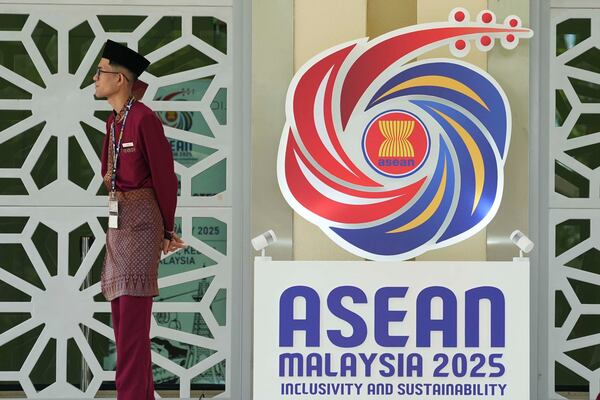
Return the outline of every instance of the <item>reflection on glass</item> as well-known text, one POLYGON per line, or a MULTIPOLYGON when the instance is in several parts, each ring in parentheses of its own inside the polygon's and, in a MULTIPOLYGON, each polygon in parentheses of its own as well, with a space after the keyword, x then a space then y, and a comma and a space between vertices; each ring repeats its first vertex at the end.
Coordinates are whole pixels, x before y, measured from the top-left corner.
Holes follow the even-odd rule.
POLYGON ((68 179, 83 189, 87 189, 94 176, 94 170, 90 165, 76 137, 75 136, 71 136, 68 141, 68 179))
POLYGON ((566 65, 592 72, 600 73, 600 50, 595 47, 590 49, 566 63, 566 65))
POLYGON ((45 124, 45 121, 0 144, 0 153, 2 156, 0 159, 0 168, 21 168, 31 150, 39 136, 45 124))
POLYGON ((147 71, 152 74, 159 77, 211 65, 216 63, 216 61, 189 45, 188 45, 168 55, 162 59, 150 65, 147 71))
POLYGON ((227 254, 227 224, 213 217, 192 217, 193 236, 202 241, 223 254, 227 254))
POLYGON ((133 32, 146 18, 146 16, 122 15, 97 15, 98 19, 103 29, 107 32, 133 32))
POLYGON ((215 97, 211 103, 211 109, 220 125, 227 125, 227 88, 222 88, 218 90, 218 91, 215 97))
POLYGON ((569 77, 568 78, 574 89, 579 99, 583 103, 600 103, 600 85, 590 82, 569 77))
POLYGON ((57 264, 58 234, 53 230, 42 223, 39 223, 32 237, 32 240, 35 246, 51 276, 57 275, 57 264))
POLYGON ((2 65, 8 69, 20 75, 38 85, 45 88, 44 83, 23 44, 19 41, 0 41, 0 65, 2 65))
POLYGON ((217 151, 218 150, 175 139, 168 139, 172 149, 174 161, 189 168, 217 151))
POLYGON ((556 239, 555 246, 555 256, 558 256, 568 250, 590 237, 590 219, 570 219, 555 226, 556 239))
POLYGON ((215 196, 220 193, 224 192, 226 188, 226 160, 221 160, 219 162, 192 178, 192 196, 211 197, 215 196))
POLYGON ((32 97, 30 93, 24 90, 10 82, 0 77, 0 99, 31 99, 32 97))
POLYGON ((44 349, 37 361, 30 375, 32 381, 37 390, 41 390, 50 385, 56 381, 56 339, 50 339, 44 349))
POLYGON ((0 16, 0 31, 20 31, 23 27, 26 22, 28 15, 24 14, 12 14, 2 13, 0 16))
POLYGON ((589 392, 589 382, 584 378, 557 362, 555 362, 555 391, 573 390, 574 386, 579 391, 585 392, 589 392))
POLYGON ((589 38, 591 34, 590 19, 586 18, 587 19, 569 19, 556 25, 556 54, 557 56, 574 47, 585 39, 589 38))
POLYGON ((199 134, 203 136, 214 137, 212 132, 203 116, 201 112, 181 111, 160 111, 155 113, 165 126, 183 130, 199 134))
POLYGON ((555 126, 559 127, 563 125, 570 112, 572 108, 570 104, 566 95, 563 90, 556 90, 555 93, 556 102, 555 111, 555 126))
POLYGON ((203 97, 215 76, 206 77, 165 86, 158 89, 154 97, 154 100, 159 101, 200 101, 203 97))
POLYGON ((591 169, 594 169, 600 166, 600 157, 598 157, 600 150, 600 143, 594 144, 566 151, 565 153, 574 158, 581 163, 591 169))
POLYGON ((49 140, 39 157, 34 167, 31 172, 31 175, 38 188, 41 189, 57 179, 57 144, 58 142, 57 137, 53 136, 49 140))
POLYGON ((558 328, 562 327, 571 310, 571 308, 567 300, 562 291, 557 290, 555 293, 555 321, 554 326, 558 328))
POLYGON ((31 35, 34 42, 52 74, 56 74, 58 71, 58 34, 56 30, 42 21, 39 21, 31 35))
MULTIPOLYGON (((87 21, 85 21, 69 31, 69 74, 75 74, 78 68, 88 51, 95 37, 93 32, 87 21)), ((95 66, 98 64, 92 64, 95 66)))
POLYGON ((600 252, 595 248, 591 248, 582 254, 576 257, 564 265, 569 267, 593 273, 600 274, 600 252))
POLYGON ((164 16, 140 39, 138 46, 139 54, 146 55, 159 48, 177 39, 182 36, 181 21, 181 17, 164 16))
POLYGON ((217 49, 223 53, 227 54, 227 24, 219 19, 212 17, 193 17, 192 22, 192 31, 193 35, 199 38, 217 49))
POLYGON ((579 137, 598 132, 600 132, 600 114, 581 114, 578 119, 568 137, 568 139, 579 137))
POLYGON ((600 315, 581 315, 578 319, 571 332, 568 337, 568 340, 579 338, 592 335, 599 334, 600 332, 600 315))
POLYGON ((557 160, 555 163, 555 192, 563 195, 569 198, 585 198, 589 197, 589 180, 583 177, 579 174, 557 160))

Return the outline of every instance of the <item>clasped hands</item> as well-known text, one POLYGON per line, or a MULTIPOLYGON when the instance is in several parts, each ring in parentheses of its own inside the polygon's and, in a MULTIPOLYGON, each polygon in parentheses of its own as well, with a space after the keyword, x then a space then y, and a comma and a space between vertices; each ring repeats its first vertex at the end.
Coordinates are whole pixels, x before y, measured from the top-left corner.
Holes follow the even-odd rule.
POLYGON ((163 239, 162 247, 162 251, 164 255, 166 255, 171 252, 173 252, 179 249, 187 247, 187 245, 181 238, 180 239, 176 233, 172 233, 172 236, 171 240, 167 239, 163 239))

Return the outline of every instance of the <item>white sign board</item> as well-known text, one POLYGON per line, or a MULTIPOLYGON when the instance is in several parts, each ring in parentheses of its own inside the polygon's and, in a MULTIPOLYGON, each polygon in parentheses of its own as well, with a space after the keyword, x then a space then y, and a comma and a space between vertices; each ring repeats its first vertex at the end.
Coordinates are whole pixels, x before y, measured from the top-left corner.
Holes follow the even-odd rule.
POLYGON ((309 399, 500 399, 524 400, 529 398, 529 262, 284 262, 256 261, 255 266, 254 340, 254 400, 309 399))

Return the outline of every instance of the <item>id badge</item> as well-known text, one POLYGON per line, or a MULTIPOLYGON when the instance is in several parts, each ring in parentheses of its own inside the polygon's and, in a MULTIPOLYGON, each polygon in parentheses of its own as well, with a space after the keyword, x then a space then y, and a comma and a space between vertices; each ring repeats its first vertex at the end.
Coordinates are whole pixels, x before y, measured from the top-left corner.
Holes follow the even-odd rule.
POLYGON ((109 228, 117 229, 118 227, 118 216, 119 212, 118 201, 115 195, 111 193, 109 197, 109 228))

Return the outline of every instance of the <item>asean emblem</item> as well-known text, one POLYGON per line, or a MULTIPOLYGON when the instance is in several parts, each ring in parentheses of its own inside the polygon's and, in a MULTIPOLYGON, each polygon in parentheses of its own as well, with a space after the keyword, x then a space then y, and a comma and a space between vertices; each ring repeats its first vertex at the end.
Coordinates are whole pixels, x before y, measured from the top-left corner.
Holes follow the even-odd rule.
POLYGON ((461 57, 469 53, 472 42, 480 51, 489 51, 498 40, 506 49, 516 48, 520 39, 532 37, 533 31, 522 27, 519 17, 509 16, 500 24, 491 11, 482 11, 473 22, 465 9, 457 8, 451 11, 448 22, 415 26, 391 32, 370 41, 363 39, 339 45, 316 56, 301 68, 291 82, 286 101, 286 122, 279 147, 277 168, 279 185, 285 198, 297 213, 318 226, 338 245, 359 256, 372 259, 405 259, 464 240, 485 227, 496 214, 502 196, 504 167, 510 141, 511 113, 505 94, 490 75, 473 65, 454 59, 431 59, 408 63, 432 49, 448 45, 454 56, 461 57))

